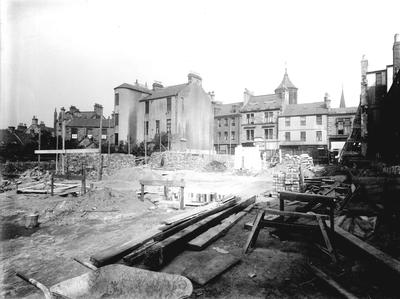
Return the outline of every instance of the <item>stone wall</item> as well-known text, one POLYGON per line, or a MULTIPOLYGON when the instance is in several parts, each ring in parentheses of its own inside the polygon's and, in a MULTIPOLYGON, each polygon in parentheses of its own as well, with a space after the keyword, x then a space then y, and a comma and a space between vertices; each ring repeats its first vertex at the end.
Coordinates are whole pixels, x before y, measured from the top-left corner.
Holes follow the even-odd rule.
MULTIPOLYGON (((100 158, 99 154, 70 154, 66 155, 65 166, 66 172, 73 174, 82 174, 82 168, 86 168, 87 177, 90 179, 97 179, 98 175, 99 160, 100 158)), ((103 175, 111 175, 120 169, 132 167, 136 166, 136 157, 132 155, 115 153, 110 155, 106 154, 102 154, 103 160, 103 175)))
POLYGON ((175 152, 169 151, 167 152, 154 152, 150 158, 149 163, 152 168, 160 168, 174 170, 180 170, 184 169, 193 170, 204 170, 207 165, 213 161, 217 161, 226 165, 227 170, 232 170, 234 167, 234 156, 230 155, 218 155, 200 154, 196 154, 181 152, 175 152), (162 158, 163 160, 163 166, 162 163, 162 158))

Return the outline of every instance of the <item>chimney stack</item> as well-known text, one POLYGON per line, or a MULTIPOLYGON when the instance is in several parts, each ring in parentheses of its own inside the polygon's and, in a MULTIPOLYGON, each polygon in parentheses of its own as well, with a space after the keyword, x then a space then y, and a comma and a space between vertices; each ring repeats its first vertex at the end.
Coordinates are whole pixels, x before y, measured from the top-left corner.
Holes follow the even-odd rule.
POLYGON ((368 62, 368 61, 365 57, 365 55, 362 56, 361 65, 361 88, 360 103, 363 107, 364 106, 368 104, 367 97, 367 88, 368 84, 367 80, 368 62))
POLYGON ((248 101, 249 101, 251 96, 253 95, 252 92, 251 92, 246 88, 245 87, 243 100, 244 104, 242 105, 247 105, 248 101))
POLYGON ((215 101, 215 95, 214 91, 210 91, 212 92, 208 92, 208 94, 211 99, 211 101, 215 101))
POLYGON ((103 109, 102 105, 101 105, 97 103, 95 103, 94 106, 94 111, 96 115, 97 116, 101 117, 102 113, 102 109, 103 109))
POLYGON ((197 84, 201 86, 202 84, 202 77, 201 79, 200 75, 193 73, 189 73, 188 76, 188 83, 193 83, 197 84))
POLYGON ((395 34, 394 38, 393 51, 393 81, 395 77, 400 68, 400 34, 395 34))
POLYGON ((325 93, 324 100, 325 106, 328 110, 329 109, 331 104, 331 101, 330 97, 328 93, 325 93))
POLYGON ((152 85, 153 90, 160 89, 164 87, 160 81, 155 81, 152 85))
POLYGON ((32 126, 37 126, 38 124, 38 120, 35 115, 34 117, 33 115, 32 122, 32 126))

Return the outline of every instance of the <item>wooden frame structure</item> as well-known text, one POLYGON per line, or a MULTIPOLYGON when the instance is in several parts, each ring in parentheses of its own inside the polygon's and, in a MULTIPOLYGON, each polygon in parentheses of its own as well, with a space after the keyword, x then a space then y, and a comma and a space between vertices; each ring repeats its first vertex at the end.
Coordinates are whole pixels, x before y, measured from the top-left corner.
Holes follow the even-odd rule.
POLYGON ((145 185, 150 186, 164 186, 164 195, 167 199, 168 189, 170 187, 180 187, 180 209, 184 209, 185 205, 184 200, 184 191, 185 183, 183 179, 181 180, 141 180, 139 181, 141 185, 141 200, 144 201, 144 187, 145 185))
POLYGON ((336 253, 331 240, 333 240, 335 232, 334 219, 334 213, 335 203, 332 197, 321 195, 281 191, 279 197, 279 210, 264 208, 259 211, 252 226, 252 229, 247 241, 243 249, 244 254, 248 253, 249 249, 254 245, 258 236, 260 229, 264 227, 276 227, 297 228, 310 230, 314 230, 317 228, 321 233, 325 243, 327 251, 331 257, 332 261, 337 262, 336 253), (292 201, 298 201, 310 203, 319 203, 323 205, 327 205, 329 208, 329 215, 312 213, 311 211, 307 213, 290 211, 285 211, 285 200, 292 201), (295 224, 289 223, 283 221, 285 216, 298 217, 306 218, 316 220, 318 225, 295 224), (265 219, 265 214, 277 215, 273 220, 269 220, 265 219), (325 223, 329 221, 330 227, 325 223))

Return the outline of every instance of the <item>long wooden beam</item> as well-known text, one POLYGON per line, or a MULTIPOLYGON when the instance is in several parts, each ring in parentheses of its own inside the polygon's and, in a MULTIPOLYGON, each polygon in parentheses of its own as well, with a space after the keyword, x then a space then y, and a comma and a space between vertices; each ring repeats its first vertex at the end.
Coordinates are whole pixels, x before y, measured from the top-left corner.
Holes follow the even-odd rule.
POLYGON ((185 182, 182 180, 139 180, 140 184, 150 186, 159 186, 176 187, 185 187, 185 182))
POLYGON ((321 203, 329 204, 333 203, 333 198, 328 196, 321 195, 315 194, 302 193, 286 191, 281 191, 279 192, 280 196, 280 199, 284 200, 295 201, 308 202, 313 201, 317 201, 321 203))
POLYGON ((264 211, 268 214, 284 216, 287 216, 302 217, 317 220, 317 217, 319 217, 324 220, 328 220, 329 219, 329 215, 317 214, 314 213, 312 214, 297 212, 287 211, 283 211, 275 209, 264 208, 264 211))
POLYGON ((84 154, 95 153, 99 153, 99 149, 67 149, 63 150, 62 149, 58 150, 35 150, 34 153, 37 154, 84 154))

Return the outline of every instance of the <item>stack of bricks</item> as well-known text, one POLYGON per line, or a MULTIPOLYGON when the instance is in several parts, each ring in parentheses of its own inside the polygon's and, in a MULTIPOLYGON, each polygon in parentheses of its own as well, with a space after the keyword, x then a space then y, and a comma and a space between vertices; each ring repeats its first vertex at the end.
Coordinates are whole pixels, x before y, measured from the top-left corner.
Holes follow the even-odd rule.
POLYGON ((273 191, 271 191, 271 196, 273 197, 277 197, 279 191, 284 191, 285 189, 285 173, 283 172, 273 173, 273 191))
POLYGON ((285 189, 286 191, 299 192, 300 190, 300 179, 299 170, 296 168, 289 168, 287 173, 285 175, 285 189))

